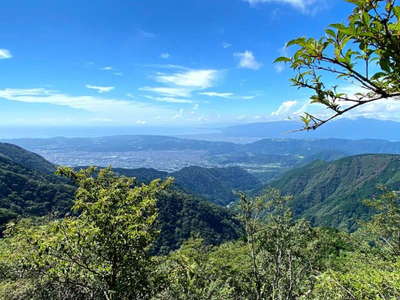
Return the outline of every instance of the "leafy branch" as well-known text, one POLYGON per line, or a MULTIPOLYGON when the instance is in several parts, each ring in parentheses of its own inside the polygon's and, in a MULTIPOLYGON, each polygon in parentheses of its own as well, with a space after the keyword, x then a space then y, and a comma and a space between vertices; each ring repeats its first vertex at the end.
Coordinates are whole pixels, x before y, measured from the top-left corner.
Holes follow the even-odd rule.
POLYGON ((274 63, 288 63, 297 74, 290 80, 294 86, 312 90, 313 94, 310 99, 312 104, 320 104, 328 110, 329 115, 324 117, 315 116, 306 112, 301 118, 304 123, 304 130, 313 130, 330 121, 342 115, 363 105, 380 100, 395 99, 400 96, 400 6, 396 6, 396 0, 345 0, 355 5, 353 12, 349 16, 347 24, 331 24, 325 31, 325 36, 318 39, 301 37, 287 43, 287 47, 297 46, 296 52, 290 57, 278 57, 274 63), (335 75, 336 79, 350 83, 360 88, 360 92, 353 95, 348 93, 342 93, 338 91, 338 85, 327 85, 329 75, 335 75))

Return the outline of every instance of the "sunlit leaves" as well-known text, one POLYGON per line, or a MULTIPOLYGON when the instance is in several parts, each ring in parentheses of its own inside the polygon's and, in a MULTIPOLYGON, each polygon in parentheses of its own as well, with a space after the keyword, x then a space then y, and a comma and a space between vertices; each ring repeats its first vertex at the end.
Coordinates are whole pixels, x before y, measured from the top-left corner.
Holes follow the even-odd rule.
POLYGON ((395 5, 396 0, 349 0, 355 7, 353 11, 349 16, 346 24, 337 23, 329 25, 325 32, 325 36, 319 39, 301 37, 287 43, 287 47, 297 47, 292 57, 280 57, 274 62, 282 62, 289 63, 291 68, 297 73, 291 80, 294 86, 310 89, 314 94, 311 98, 311 103, 318 103, 327 107, 332 113, 331 117, 323 120, 309 115, 303 118, 305 129, 315 129, 330 120, 345 113, 354 108, 367 103, 400 95, 400 27, 399 23, 400 7, 395 5), (363 97, 357 97, 353 95, 338 94, 334 89, 335 83, 331 86, 322 83, 327 82, 329 74, 336 75, 337 80, 341 80, 344 85, 350 84, 355 85, 366 91, 363 97), (338 102, 345 104, 339 107, 338 102))

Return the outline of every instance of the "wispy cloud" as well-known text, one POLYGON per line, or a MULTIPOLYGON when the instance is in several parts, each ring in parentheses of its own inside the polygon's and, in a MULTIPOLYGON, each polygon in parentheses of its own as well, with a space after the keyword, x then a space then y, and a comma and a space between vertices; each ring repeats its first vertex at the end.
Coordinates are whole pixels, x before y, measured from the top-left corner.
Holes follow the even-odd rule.
POLYGON ((218 76, 218 71, 211 69, 206 69, 202 70, 192 70, 170 74, 158 74, 155 78, 157 82, 168 84, 172 84, 178 86, 188 87, 200 89, 203 89, 211 87, 218 76))
POLYGON ((106 66, 102 68, 101 69, 101 70, 108 71, 114 70, 113 69, 113 67, 111 66, 106 66))
POLYGON ((0 49, 0 59, 9 59, 13 57, 10 51, 6 49, 0 49))
POLYGON ((272 116, 281 116, 286 117, 288 114, 293 113, 292 108, 293 108, 299 103, 296 101, 286 101, 282 103, 277 110, 271 113, 272 116))
POLYGON ((161 95, 177 97, 189 97, 191 93, 191 91, 187 89, 183 88, 165 87, 141 87, 143 88, 139 88, 139 90, 144 91, 161 94, 161 95))
POLYGON ((43 103, 60 106, 64 106, 89 112, 95 113, 97 118, 114 120, 114 122, 135 122, 135 120, 143 120, 154 121, 156 115, 162 115, 165 119, 171 119, 176 111, 148 103, 107 98, 102 98, 90 96, 73 96, 54 91, 41 88, 33 89, 6 89, 0 90, 0 98, 8 100, 29 103, 43 103))
POLYGON ((157 69, 168 69, 172 70, 176 69, 177 70, 188 71, 191 69, 189 68, 184 66, 172 64, 144 64, 146 65, 141 65, 139 66, 145 67, 157 69))
POLYGON ((96 86, 87 84, 86 87, 86 88, 95 90, 99 93, 106 93, 111 91, 115 89, 115 87, 109 86, 96 86))
POLYGON ((262 64, 257 61, 254 55, 251 51, 245 50, 247 51, 236 53, 234 53, 234 56, 239 58, 239 62, 238 67, 243 68, 251 69, 253 70, 257 70, 261 68, 262 66, 262 64))
POLYGON ((304 11, 309 7, 317 2, 317 0, 243 0, 251 5, 255 5, 261 3, 273 3, 271 2, 279 3, 288 4, 303 11, 304 11))
POLYGON ((242 96, 241 99, 246 100, 251 100, 255 98, 257 96, 251 95, 253 96, 242 96))
POLYGON ((193 103, 193 101, 188 99, 177 98, 173 97, 162 97, 144 96, 147 98, 155 101, 169 103, 176 103, 185 104, 189 104, 193 103))
POLYGON ((163 53, 159 56, 163 59, 166 59, 170 58, 171 55, 168 53, 163 53))
POLYGON ((232 45, 232 44, 225 42, 223 42, 222 45, 223 48, 226 49, 231 47, 232 45))
POLYGON ((225 92, 226 93, 216 92, 202 92, 198 94, 207 96, 211 97, 214 97, 229 98, 233 97, 234 95, 233 93, 229 93, 225 92))

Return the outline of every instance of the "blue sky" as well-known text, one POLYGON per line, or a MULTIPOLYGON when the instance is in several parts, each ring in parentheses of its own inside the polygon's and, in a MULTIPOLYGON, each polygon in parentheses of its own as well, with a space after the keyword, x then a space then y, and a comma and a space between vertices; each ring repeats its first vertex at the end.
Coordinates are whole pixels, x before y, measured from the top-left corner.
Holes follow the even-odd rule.
MULTIPOLYGON (((184 125, 225 124, 285 119, 307 109, 308 92, 291 87, 288 80, 292 74, 286 67, 272 63, 275 58, 287 52, 284 46, 288 40, 301 36, 320 36, 327 24, 344 21, 352 6, 341 0, 98 0, 94 1, 84 0, 17 0, 3 2, 0 14, 0 126, 19 125, 25 126, 112 125, 184 125)), ((360 111, 359 115, 393 119, 399 115, 397 106, 388 113, 387 108, 375 107, 360 111)))

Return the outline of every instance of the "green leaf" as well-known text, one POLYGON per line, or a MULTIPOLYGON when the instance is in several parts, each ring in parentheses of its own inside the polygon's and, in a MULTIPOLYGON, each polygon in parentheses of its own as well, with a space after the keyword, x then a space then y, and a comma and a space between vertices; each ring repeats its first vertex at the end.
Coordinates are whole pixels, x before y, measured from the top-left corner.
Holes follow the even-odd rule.
POLYGON ((281 56, 274 60, 274 63, 283 62, 290 62, 291 60, 291 59, 287 57, 281 56))
POLYGON ((286 46, 289 47, 293 45, 297 45, 304 46, 305 42, 305 38, 299 38, 292 40, 288 42, 286 46))

